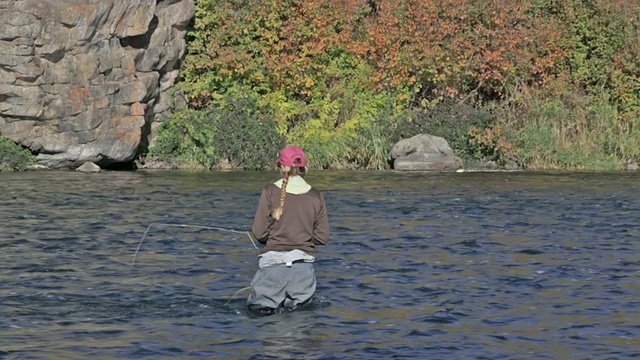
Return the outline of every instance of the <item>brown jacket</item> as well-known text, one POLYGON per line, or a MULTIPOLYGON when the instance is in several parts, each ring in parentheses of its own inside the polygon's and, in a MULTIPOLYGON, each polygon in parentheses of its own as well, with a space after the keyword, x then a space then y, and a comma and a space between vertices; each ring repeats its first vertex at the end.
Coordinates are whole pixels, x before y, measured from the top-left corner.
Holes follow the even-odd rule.
POLYGON ((299 249, 312 256, 316 254, 315 245, 326 245, 330 236, 328 219, 325 202, 322 194, 319 190, 312 189, 305 193, 299 194, 286 193, 284 210, 278 222, 272 218, 271 211, 280 206, 281 189, 273 183, 263 188, 252 227, 253 236, 259 241, 266 244, 261 253, 272 251, 288 251, 299 249))

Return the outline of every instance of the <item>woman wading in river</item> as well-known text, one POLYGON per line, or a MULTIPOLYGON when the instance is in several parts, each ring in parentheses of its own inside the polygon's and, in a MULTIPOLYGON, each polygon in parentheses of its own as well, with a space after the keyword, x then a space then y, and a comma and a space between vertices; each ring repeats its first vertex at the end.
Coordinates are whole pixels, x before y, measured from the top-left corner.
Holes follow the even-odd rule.
POLYGON ((276 182, 265 187, 262 191, 252 227, 253 236, 260 242, 266 244, 259 256, 259 267, 251 282, 251 292, 247 301, 248 307, 252 310, 267 314, 285 311, 291 311, 311 300, 315 294, 316 282, 314 264, 316 253, 316 245, 326 245, 330 236, 328 219, 325 202, 321 192, 311 187, 304 179, 307 171, 307 160, 304 151, 297 147, 286 147, 281 152, 277 162, 279 166, 282 178, 276 182))

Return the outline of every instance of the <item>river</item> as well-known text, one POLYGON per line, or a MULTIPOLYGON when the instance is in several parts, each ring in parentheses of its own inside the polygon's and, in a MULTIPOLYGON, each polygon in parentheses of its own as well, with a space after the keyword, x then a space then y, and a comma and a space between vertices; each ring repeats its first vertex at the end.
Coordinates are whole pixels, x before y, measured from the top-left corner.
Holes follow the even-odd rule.
POLYGON ((317 264, 318 291, 312 306, 297 312, 258 317, 245 311, 246 288, 257 266, 257 249, 245 232, 250 226, 261 188, 278 177, 276 172, 107 171, 93 175, 67 171, 0 173, 0 358, 7 359, 375 359, 620 359, 640 357, 640 194, 637 173, 566 173, 560 172, 428 173, 311 171, 306 180, 325 193, 332 233, 331 243, 319 248, 317 264))

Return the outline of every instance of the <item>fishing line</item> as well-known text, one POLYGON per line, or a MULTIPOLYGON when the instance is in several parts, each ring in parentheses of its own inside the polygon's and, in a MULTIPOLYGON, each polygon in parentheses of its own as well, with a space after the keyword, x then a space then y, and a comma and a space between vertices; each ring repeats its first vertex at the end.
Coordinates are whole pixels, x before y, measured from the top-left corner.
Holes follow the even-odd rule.
POLYGON ((250 288, 252 287, 246 287, 237 291, 234 294, 225 304, 225 306, 229 304, 231 301, 235 299, 236 295, 237 295, 241 292, 252 289, 250 288))
POLYGON ((256 249, 259 249, 249 231, 245 231, 213 226, 194 225, 188 224, 180 224, 158 223, 150 223, 146 229, 139 243, 133 256, 131 266, 134 266, 137 254, 141 246, 149 231, 152 226, 165 226, 185 228, 195 228, 222 231, 230 232, 240 234, 244 234, 248 236, 250 241, 256 249))

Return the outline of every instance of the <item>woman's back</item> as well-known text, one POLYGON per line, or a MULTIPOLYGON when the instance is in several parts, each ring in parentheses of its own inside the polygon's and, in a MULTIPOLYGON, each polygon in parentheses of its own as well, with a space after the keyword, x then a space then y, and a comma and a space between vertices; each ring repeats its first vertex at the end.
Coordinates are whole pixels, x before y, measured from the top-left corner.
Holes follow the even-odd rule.
POLYGON ((287 194, 282 215, 278 221, 273 222, 272 218, 268 215, 274 204, 278 204, 281 196, 281 189, 272 183, 263 189, 263 195, 268 208, 264 209, 258 208, 253 227, 254 235, 258 240, 267 237, 266 245, 262 252, 273 251, 287 251, 299 249, 315 257, 315 245, 322 245, 327 243, 329 236, 329 228, 325 203, 321 192, 312 188, 303 194, 287 194))

